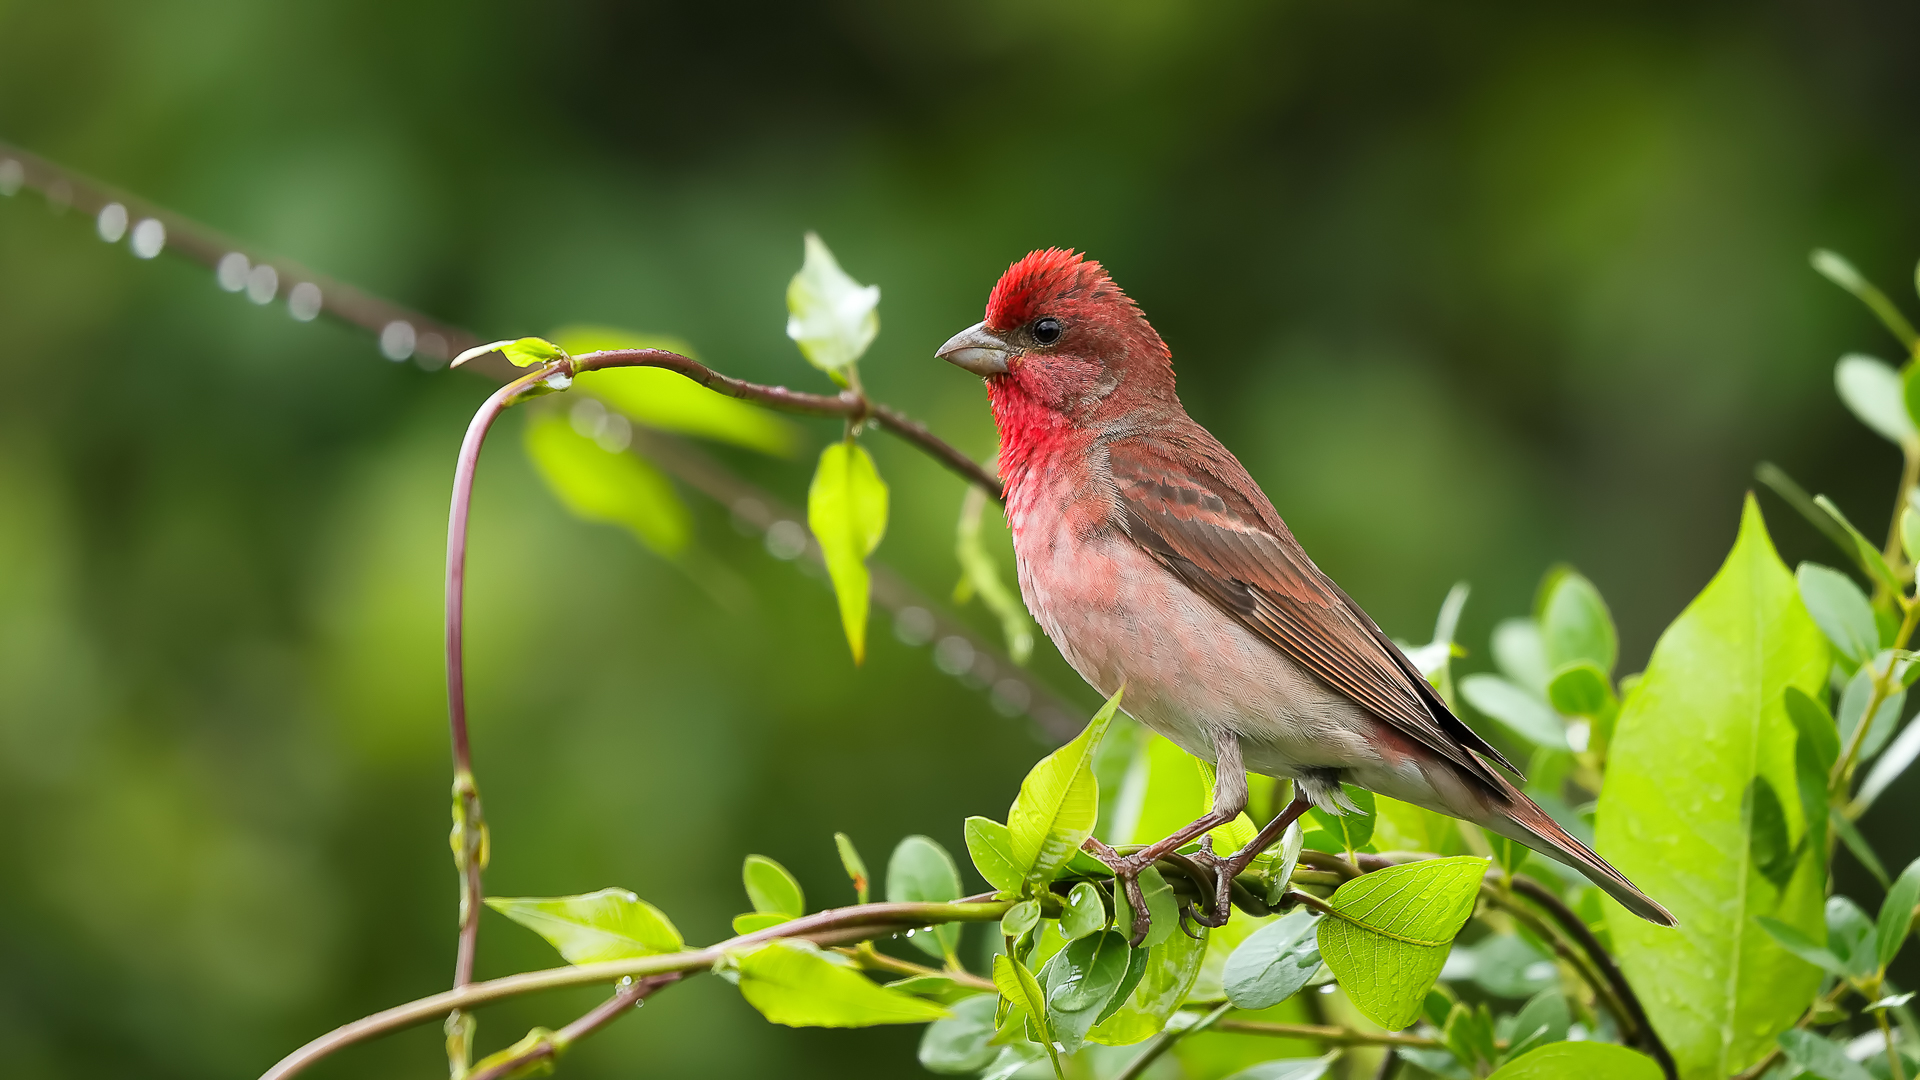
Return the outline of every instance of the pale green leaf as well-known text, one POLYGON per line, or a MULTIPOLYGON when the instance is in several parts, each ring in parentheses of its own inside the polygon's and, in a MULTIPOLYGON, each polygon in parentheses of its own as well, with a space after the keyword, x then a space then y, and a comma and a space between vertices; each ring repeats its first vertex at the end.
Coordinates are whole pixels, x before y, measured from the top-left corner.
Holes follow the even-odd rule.
POLYGON ((571 513, 586 520, 621 525, 646 546, 660 555, 675 556, 685 549, 692 534, 691 515, 669 480, 651 465, 633 454, 608 452, 590 438, 576 432, 563 414, 547 413, 528 422, 524 436, 525 451, 554 495, 571 513))
POLYGON ((1049 1021, 1045 993, 1033 974, 1018 960, 1003 953, 993 957, 992 979, 1002 998, 1024 1012, 1030 1025, 1036 1029, 1042 1044, 1052 1059, 1056 1075, 1062 1074, 1049 1021))
POLYGON ((1757 506, 1749 496, 1734 547, 1716 576, 1659 639, 1641 683, 1624 704, 1616 726, 1597 822, 1597 850, 1641 888, 1672 908, 1679 929, 1658 928, 1609 903, 1606 917, 1621 964, 1687 1079, 1731 1076, 1767 1053, 1774 1035, 1793 1023, 1817 986, 1821 973, 1760 930, 1753 917, 1767 915, 1813 938, 1820 933, 1824 875, 1812 844, 1803 844, 1805 820, 1796 782, 1797 729, 1785 710, 1785 690, 1791 686, 1813 696, 1826 684, 1829 649, 1799 599, 1793 576, 1773 549, 1757 506), (1787 839, 1799 855, 1783 888, 1759 872, 1750 790, 1758 779, 1793 805, 1783 807, 1787 839))
MULTIPOLYGON (((575 391, 586 391, 632 420, 653 428, 711 439, 778 456, 791 456, 800 448, 800 431, 793 424, 759 406, 706 389, 687 377, 663 368, 633 367, 582 372, 576 379, 575 391)), ((555 340, 575 356, 598 351, 641 349, 659 349, 695 359, 693 350, 681 339, 632 332, 609 327, 572 325, 555 332, 555 340)))
POLYGON ((1228 1000, 1240 1009, 1255 1010, 1271 1007, 1298 992, 1320 967, 1321 958, 1317 941, 1317 917, 1309 909, 1302 907, 1263 927, 1246 939, 1228 958, 1223 975, 1223 989, 1228 1000))
POLYGON ((739 989, 747 1001, 771 1022, 794 1027, 826 1027, 847 1028, 934 1021, 950 1016, 948 1010, 934 1002, 879 986, 855 969, 830 961, 813 946, 798 941, 778 940, 738 958, 739 989))
POLYGON ((1915 425, 1906 408, 1905 391, 1901 377, 1891 366, 1876 358, 1859 354, 1848 354, 1838 361, 1835 371, 1836 389, 1849 410, 1869 428, 1897 445, 1905 445, 1916 438, 1915 425))
POLYGON ((1118 690, 1100 709, 1080 735, 1039 762, 1026 776, 1008 815, 1011 859, 1024 881, 1037 888, 1043 888, 1092 833, 1098 813, 1098 790, 1092 767, 1094 755, 1122 698, 1118 690))
POLYGON ((1826 249, 1817 249, 1810 254, 1810 262, 1815 270, 1859 299, 1876 315, 1893 335, 1910 351, 1916 348, 1916 332, 1900 310, 1888 297, 1869 281, 1843 256, 1826 249))
POLYGON ((1003 915, 999 924, 1002 936, 1019 939, 1033 929, 1040 922, 1041 914, 1039 901, 1030 899, 1012 905, 1003 915))
POLYGON ((855 887, 857 902, 863 904, 868 903, 870 892, 870 876, 865 864, 851 838, 845 833, 835 832, 836 847, 844 869, 855 887))
MULTIPOLYGON (((519 1040, 509 1046, 484 1057, 471 1066, 470 1072, 478 1073, 524 1057, 544 1044, 555 1045, 556 1034, 549 1029, 536 1026, 519 1040)), ((554 1070, 554 1059, 558 1052, 539 1056, 523 1062, 501 1075, 501 1080, 523 1080, 523 1078, 550 1075, 554 1070)), ((556 1051, 564 1051, 564 1044, 557 1044, 556 1051)))
POLYGON ((1897 596, 1903 592, 1901 584, 1877 546, 1856 528, 1838 507, 1827 496, 1821 495, 1814 498, 1815 505, 1829 516, 1847 535, 1853 545, 1852 555, 1872 579, 1885 586, 1897 596))
POLYGON ((1810 562, 1802 562, 1797 570, 1795 577, 1801 599, 1816 624, 1840 653, 1858 665, 1879 650, 1879 632, 1869 600, 1850 577, 1836 570, 1810 562))
POLYGON ((810 362, 824 371, 838 372, 857 361, 879 333, 877 307, 880 297, 879 286, 862 286, 843 271, 828 248, 815 233, 806 233, 803 268, 790 281, 787 298, 790 315, 786 331, 810 362))
POLYGON ((1017 895, 1023 879, 1022 870, 1014 861, 1008 829, 1004 824, 984 817, 974 816, 965 819, 963 834, 970 858, 983 879, 1003 895, 1017 895))
POLYGON ((1512 1060, 1489 1076, 1488 1080, 1632 1080, 1662 1080, 1662 1070, 1651 1058, 1624 1047, 1602 1042, 1584 1041, 1580 1042, 1557 1042, 1541 1047, 1512 1060))
POLYGON ((1491 638, 1491 652, 1501 673, 1538 697, 1544 697, 1552 669, 1547 659, 1545 645, 1538 624, 1531 618, 1516 617, 1503 620, 1496 625, 1491 638))
MULTIPOLYGON (((944 902, 959 898, 962 894, 958 868, 951 856, 941 845, 926 836, 910 835, 900 842, 889 860, 886 883, 886 895, 889 902, 944 902)), ((948 923, 935 926, 931 932, 917 932, 909 940, 922 951, 939 958, 952 959, 961 937, 961 925, 948 923)))
POLYGON ((990 1043, 994 1030, 995 999, 990 996, 975 996, 949 1006, 951 1015, 931 1023, 922 1036, 918 1052, 919 1063, 928 1071, 940 1074, 953 1075, 976 1073, 990 1065, 1001 1051, 990 1043))
POLYGON ((770 858, 756 854, 747 856, 743 864, 743 885, 756 912, 799 917, 806 912, 803 890, 795 878, 781 864, 770 858))
POLYGON ((1017 664, 1024 665, 1030 657, 1034 643, 1033 624, 1021 600, 1005 582, 998 562, 986 550, 980 537, 982 516, 987 501, 984 491, 970 484, 965 494, 956 532, 956 556, 963 573, 955 595, 956 602, 964 602, 968 596, 976 595, 1001 623, 1010 658, 1017 664))
POLYGON ((567 352, 554 343, 535 337, 524 337, 517 339, 506 339, 492 342, 466 350, 453 359, 450 366, 457 367, 474 358, 497 351, 518 367, 531 367, 567 357, 567 352))
POLYGON ((1879 969, 1883 972, 1898 953, 1908 934, 1913 923, 1916 905, 1920 905, 1920 859, 1916 859, 1905 868, 1888 891, 1877 921, 1876 932, 1876 956, 1879 969))
POLYGON ((1232 1074, 1227 1080, 1319 1080, 1326 1075, 1338 1057, 1338 1050, 1319 1057, 1273 1059, 1255 1064, 1232 1074))
POLYGON ((1872 1080, 1872 1075, 1863 1066, 1849 1058, 1841 1045, 1811 1032, 1802 1030, 1791 1030, 1780 1033, 1778 1041, 1788 1060, 1801 1075, 1823 1080, 1872 1080))
POLYGON ((671 921, 655 907, 625 889, 611 888, 587 894, 548 898, 485 898, 487 906, 543 936, 569 963, 580 964, 681 951, 685 944, 671 921))
POLYGON ((1108 923, 1108 913, 1100 893, 1091 883, 1083 882, 1075 885, 1069 894, 1060 918, 1060 931, 1068 940, 1075 940, 1088 936, 1106 927, 1108 923))
POLYGON ((1476 672, 1460 680, 1460 692, 1475 710, 1499 722, 1510 731, 1533 744, 1554 749, 1567 749, 1564 722, 1544 700, 1503 676, 1476 672))
POLYGON ((1134 953, 1143 955, 1144 968, 1136 986, 1112 1015, 1099 1022, 1087 1035, 1087 1041, 1104 1045, 1128 1045, 1142 1041, 1159 1032, 1185 999, 1198 976, 1205 954, 1208 931, 1202 930, 1198 941, 1181 932, 1174 932, 1161 943, 1134 953))
POLYGON ((1471 914, 1488 864, 1484 859, 1462 856, 1416 862, 1374 871, 1340 885, 1329 901, 1334 913, 1318 924, 1317 939, 1322 956, 1355 1006, 1370 1019, 1390 1030, 1403 1029, 1419 1017, 1425 997, 1441 970, 1454 937, 1471 914))
POLYGON ((731 921, 731 927, 736 935, 745 935, 755 933, 793 920, 794 916, 781 913, 754 912, 735 916, 731 921))
POLYGON ((1609 610, 1595 587, 1585 577, 1570 569, 1561 568, 1554 576, 1538 617, 1547 664, 1551 670, 1579 662, 1591 663, 1604 674, 1610 674, 1617 658, 1617 637, 1609 610))
POLYGON ((870 579, 865 561, 881 541, 888 519, 888 490, 865 447, 842 440, 829 445, 822 454, 808 492, 808 523, 820 546, 837 599, 843 625, 856 664, 863 661, 869 608, 870 579))

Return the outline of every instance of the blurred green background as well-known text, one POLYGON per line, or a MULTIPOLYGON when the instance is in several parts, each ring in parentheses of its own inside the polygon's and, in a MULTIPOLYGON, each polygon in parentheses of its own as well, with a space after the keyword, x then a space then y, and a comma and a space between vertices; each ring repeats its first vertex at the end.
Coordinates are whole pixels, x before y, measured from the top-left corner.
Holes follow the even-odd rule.
MULTIPOLYGON (((1896 480, 1897 454, 1844 413, 1830 379, 1842 351, 1895 351, 1859 305, 1807 270, 1809 247, 1836 247, 1907 304, 1919 235, 1920 10, 1894 2, 1711 4, 954 3, 39 2, 0 1, 0 137, 491 337, 590 321, 685 337, 723 371, 822 389, 784 336, 783 293, 806 229, 820 230, 854 276, 883 286, 882 336, 862 366, 869 387, 983 457, 993 444, 981 386, 929 355, 979 314, 997 273, 1034 246, 1077 246, 1104 261, 1172 345, 1187 407, 1238 452, 1313 554, 1396 637, 1422 641, 1450 583, 1470 580, 1463 670, 1481 669, 1492 621, 1523 610, 1544 567, 1563 558, 1590 574, 1614 606, 1630 671, 1728 548, 1755 461, 1770 458, 1878 531, 1896 480)), ((364 335, 244 303, 183 260, 140 263, 25 193, 0 212, 0 868, 0 1038, 9 1077, 246 1077, 333 1024, 445 985, 454 947, 438 578, 453 453, 484 382, 384 361, 364 335)), ((851 667, 828 593, 692 495, 701 545, 752 594, 743 613, 613 529, 569 520, 519 456, 512 417, 481 471, 470 622, 476 759, 495 832, 490 892, 557 895, 619 883, 662 905, 694 940, 715 940, 743 907, 738 860, 756 850, 794 867, 818 905, 849 901, 830 833, 848 830, 877 868, 901 835, 925 831, 958 852, 963 815, 1001 812, 1042 743, 875 622, 869 663, 851 667)), ((720 980, 695 980, 571 1055, 566 1076, 912 1075, 915 1031, 801 1032, 767 1026, 720 980)), ((896 505, 881 557, 935 595, 949 589, 959 482, 889 440, 873 440, 896 505)), ((437 1076, 440 1033, 427 1027, 347 1053, 316 1076, 437 1076)), ((485 1048, 586 1008, 590 992, 520 1001, 482 1015, 485 1048)), ((1920 797, 1907 781, 1863 822, 1891 865, 1913 857, 1920 797)), ((483 976, 553 961, 543 942, 490 914, 481 939, 483 976)), ((1783 555, 1838 563, 1814 532, 1763 498, 1783 555)), ((794 502, 803 497, 811 451, 795 462, 728 461, 794 502)), ((1076 702, 1093 701, 1044 643, 1035 668, 1076 702)), ((1878 899, 1845 855, 1842 884, 1878 899)))

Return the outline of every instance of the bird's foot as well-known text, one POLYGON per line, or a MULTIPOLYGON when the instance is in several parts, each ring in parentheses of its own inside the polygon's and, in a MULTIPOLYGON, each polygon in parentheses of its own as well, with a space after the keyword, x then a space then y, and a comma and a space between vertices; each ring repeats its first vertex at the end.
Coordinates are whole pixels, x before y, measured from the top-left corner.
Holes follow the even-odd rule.
POLYGON ((1149 858, 1142 858, 1140 854, 1122 855, 1098 840, 1090 837, 1082 847, 1114 873, 1116 897, 1124 896, 1131 914, 1129 945, 1136 948, 1141 946, 1151 929, 1151 919, 1139 881, 1139 875, 1156 860, 1149 858))
POLYGON ((1199 850, 1184 857, 1208 871, 1205 875, 1197 876, 1196 883, 1204 890, 1211 887, 1214 893, 1210 910, 1202 912, 1195 904, 1192 917, 1197 924, 1210 928, 1218 928, 1227 924, 1231 914, 1231 893, 1234 875, 1233 859, 1216 856, 1212 850, 1212 834, 1201 838, 1199 850), (1202 881, 1199 877, 1209 877, 1211 881, 1202 881))

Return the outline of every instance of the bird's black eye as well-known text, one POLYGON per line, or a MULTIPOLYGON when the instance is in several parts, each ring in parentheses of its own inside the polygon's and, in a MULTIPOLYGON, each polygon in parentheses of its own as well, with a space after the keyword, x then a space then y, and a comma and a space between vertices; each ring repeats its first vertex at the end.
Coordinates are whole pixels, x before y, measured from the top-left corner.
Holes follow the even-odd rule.
POLYGON ((1034 323, 1031 330, 1031 334, 1037 343, 1044 346, 1053 344, 1059 339, 1063 331, 1063 327, 1057 319, 1050 317, 1043 317, 1034 323))

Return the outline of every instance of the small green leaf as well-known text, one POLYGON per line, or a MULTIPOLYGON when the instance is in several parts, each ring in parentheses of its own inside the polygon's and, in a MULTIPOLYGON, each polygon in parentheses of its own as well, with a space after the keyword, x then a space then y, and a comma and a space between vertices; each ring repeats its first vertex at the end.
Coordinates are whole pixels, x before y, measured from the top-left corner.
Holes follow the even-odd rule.
POLYGON ((1092 767, 1094 756, 1120 702, 1121 692, 1116 691, 1078 737, 1043 759, 1028 773, 1008 814, 1008 825, 1012 860, 1025 882, 1042 889, 1093 832, 1098 813, 1098 790, 1092 767))
POLYGON ((735 916, 730 923, 735 935, 744 935, 758 932, 791 921, 795 917, 780 913, 763 913, 757 912, 735 916))
POLYGON ((1864 1067, 1847 1057, 1844 1050, 1839 1044, 1808 1031, 1794 1029, 1780 1033, 1778 1041, 1791 1065, 1803 1075, 1810 1075, 1821 1080, 1872 1080, 1872 1076, 1864 1067))
POLYGON ((1009 832, 1006 825, 985 817, 973 816, 964 821, 963 834, 970 858, 983 879, 1005 896, 1017 895, 1023 879, 1021 870, 1014 860, 1009 832))
POLYGON ((1885 586, 1896 595, 1900 595, 1903 591, 1900 583, 1877 547, 1853 526, 1838 507, 1824 495, 1814 496, 1814 503, 1845 531, 1853 545, 1852 554, 1869 576, 1885 586))
POLYGON ((880 297, 879 286, 862 286, 842 270, 831 252, 815 233, 806 233, 804 265, 791 281, 786 295, 790 314, 786 332, 810 362, 825 372, 838 373, 861 358, 879 332, 877 308, 880 297))
POLYGON ((1913 991, 1908 991, 1903 993, 1886 996, 1875 1000, 1861 1007, 1862 1012, 1872 1012, 1896 1008, 1908 1004, 1917 994, 1913 991))
POLYGON ((818 542, 836 595, 844 627, 856 664, 863 661, 868 617, 870 580, 865 561, 883 537, 888 517, 888 490, 865 447, 845 441, 830 444, 822 453, 808 493, 808 524, 818 542))
MULTIPOLYGON (((1837 727, 1842 746, 1851 743, 1874 695, 1873 680, 1875 672, 1886 672, 1895 659, 1891 652, 1884 652, 1870 660, 1854 673, 1842 693, 1837 714, 1837 727)), ((1858 761, 1871 760, 1884 746, 1897 726, 1906 698, 1906 691, 1903 687, 1885 695, 1876 708, 1866 734, 1861 742, 1858 761)))
POLYGON ((1816 563, 1802 562, 1796 572, 1796 580, 1802 601, 1817 625, 1841 654, 1859 665, 1879 649, 1879 632, 1869 600, 1848 575, 1816 563))
MULTIPOLYGON (((586 391, 632 420, 657 429, 721 441, 771 455, 788 457, 800 449, 800 429, 764 408, 713 391, 674 371, 652 367, 635 367, 582 372, 576 379, 575 391, 586 391)), ((657 349, 695 358, 694 350, 681 339, 598 326, 572 325, 557 330, 554 340, 575 356, 606 350, 657 349)))
POLYGON ((655 553, 672 558, 685 550, 692 533, 691 515, 669 480, 650 464, 633 454, 610 452, 591 439, 576 432, 566 417, 557 412, 544 414, 527 424, 523 438, 526 453, 553 494, 572 514, 585 520, 622 526, 655 553))
POLYGON ((1447 1022, 1443 1026, 1441 1040, 1458 1061, 1477 1072, 1489 1067, 1498 1058, 1493 1019, 1489 1008, 1484 1002, 1476 1008, 1465 1003, 1456 1003, 1451 1008, 1447 1022))
POLYGON ((1584 662, 1592 664, 1604 674, 1611 673, 1617 657, 1617 636, 1609 610, 1597 590, 1587 578, 1570 569, 1563 568, 1551 578, 1552 583, 1537 616, 1547 663, 1551 670, 1573 663, 1584 662))
POLYGON ((1829 808, 1829 820, 1843 843, 1861 864, 1885 888, 1891 888, 1890 877, 1877 855, 1842 809, 1838 806, 1829 808))
MULTIPOLYGON (((887 872, 887 899, 891 902, 943 902, 957 899, 962 895, 958 869, 950 854, 938 843, 925 836, 911 835, 902 840, 891 855, 887 872)), ((935 926, 931 932, 919 932, 909 939, 917 948, 931 956, 954 960, 961 936, 961 925, 949 923, 935 926)))
POLYGON ((1536 1048, 1566 1039, 1572 1022, 1571 1014, 1565 998, 1558 989, 1547 989, 1533 996, 1514 1017, 1510 1032, 1508 1058, 1516 1058, 1536 1048))
POLYGON ((1777 889, 1785 889, 1800 861, 1803 849, 1793 844, 1784 807, 1772 783, 1765 776, 1755 776, 1749 783, 1743 796, 1750 828, 1749 846, 1753 867, 1777 889))
POLYGON ((994 1028, 995 999, 991 996, 977 995, 950 1005, 951 1016, 932 1022, 926 1030, 919 1045, 918 1058, 922 1066, 931 1072, 948 1075, 976 1073, 990 1065, 999 1054, 999 1048, 991 1044, 994 1028))
POLYGON ((1069 894, 1060 921, 1061 933, 1070 941, 1088 936, 1105 928, 1108 922, 1108 913, 1100 893, 1091 883, 1083 882, 1075 885, 1069 894))
POLYGON ((1858 977, 1870 976, 1878 969, 1877 928, 1856 903, 1844 896, 1828 897, 1825 907, 1825 919, 1827 927, 1827 947, 1846 967, 1848 974, 1858 977))
POLYGON ((955 601, 963 604, 968 596, 977 595, 1000 622, 1010 658, 1017 664, 1024 665, 1030 657, 1034 643, 1031 619, 1019 597, 1007 586, 1001 575, 999 565, 983 546, 980 536, 982 514, 986 503, 985 493, 979 487, 970 485, 965 494, 956 532, 956 555, 963 575, 955 591, 955 601))
POLYGON ((684 941, 670 920, 656 908, 625 889, 611 888, 587 894, 550 898, 485 898, 487 906, 543 936, 570 963, 579 964, 674 952, 684 949, 684 941))
POLYGON ((804 915, 806 911, 803 892, 797 880, 779 863, 767 857, 755 854, 747 856, 743 865, 743 880, 747 894, 757 913, 784 914, 790 918, 804 915))
POLYGON ((1618 707, 1618 703, 1603 671, 1588 661, 1577 661, 1557 669, 1548 688, 1548 697, 1553 709, 1563 715, 1598 719, 1609 717, 1618 707))
POLYGON ((568 354, 556 344, 537 337, 524 337, 517 339, 507 339, 493 342, 465 350, 452 361, 450 366, 457 367, 476 357, 498 351, 517 367, 530 367, 565 358, 568 354))
POLYGON ((1322 1080, 1339 1056, 1337 1049, 1321 1057, 1272 1059, 1254 1064, 1231 1075, 1225 1080, 1322 1080))
POLYGON ((1493 856, 1493 863, 1501 868, 1504 874, 1509 878, 1520 869, 1531 851, 1526 846, 1516 841, 1487 830, 1485 837, 1493 856))
POLYGON ((1304 906, 1255 931, 1228 957, 1223 975, 1225 997, 1237 1008, 1255 1010, 1271 1007, 1290 997, 1304 987, 1322 964, 1316 936, 1318 918, 1304 906))
MULTIPOLYGON (((870 894, 870 875, 856 847, 847 834, 840 832, 835 832, 836 847, 844 869, 855 887, 857 903, 864 904, 868 902, 870 894)), ((956 890, 954 897, 960 895, 956 890)))
POLYGON ((1001 934, 1009 938, 1020 938, 1033 929, 1040 921, 1041 913, 1038 901, 1029 899, 1012 905, 1003 915, 1000 921, 1001 934))
POLYGON ((1564 721, 1545 702, 1516 683, 1497 675, 1476 672, 1460 680, 1460 692, 1476 710, 1500 723, 1515 734, 1535 745, 1557 749, 1567 749, 1564 721))
POLYGON ((1533 618, 1517 617, 1503 620, 1495 626, 1491 639, 1491 648, 1497 667, 1509 679, 1539 697, 1544 697, 1552 668, 1547 659, 1545 645, 1538 625, 1533 618))
POLYGON ((1025 1011, 1028 1023, 1037 1029, 1041 1042, 1052 1060, 1056 1076, 1062 1075, 1057 1051, 1048 1019, 1045 994, 1032 973, 1015 958, 999 953, 993 958, 992 979, 1001 996, 1011 1004, 1025 1011))
POLYGON ((471 1066, 470 1072, 479 1073, 524 1056, 540 1047, 543 1043, 553 1045, 554 1052, 525 1062, 502 1074, 502 1080, 523 1080, 521 1078, 550 1075, 554 1070, 554 1059, 566 1050, 566 1044, 559 1041, 555 1033, 548 1028, 536 1027, 512 1045, 485 1057, 471 1066))
MULTIPOLYGON (((1910 562, 1920 563, 1920 510, 1910 505, 1903 509, 1901 519, 1901 534, 1902 546, 1910 562)), ((1913 378, 1912 372, 1920 371, 1920 364, 1909 368, 1909 380, 1910 384, 1920 381, 1913 378)))
POLYGON ((1267 899, 1270 906, 1278 906, 1287 889, 1304 845, 1304 831, 1296 820, 1283 834, 1279 847, 1280 857, 1268 872, 1268 884, 1267 899))
POLYGON ((1509 1062, 1489 1076, 1489 1080, 1661 1080, 1663 1073, 1653 1060, 1635 1051, 1608 1043, 1583 1041, 1579 1042, 1556 1042, 1531 1051, 1509 1062))
POLYGON ((1488 861, 1472 857, 1453 857, 1411 863, 1375 871, 1341 885, 1330 899, 1334 917, 1322 919, 1317 934, 1321 954, 1357 1009, 1390 1031, 1402 1029, 1418 1018, 1425 998, 1444 963, 1452 941, 1472 912, 1488 861))
POLYGON ((1916 439, 1915 425, 1906 407, 1905 390, 1900 374, 1884 362, 1876 358, 1859 354, 1848 354, 1839 361, 1835 370, 1836 389, 1849 410, 1869 428, 1897 445, 1903 446, 1916 439))
POLYGON ((1796 686, 1788 686, 1784 692, 1784 702, 1787 714, 1795 727, 1799 738, 1807 741, 1813 748, 1818 762, 1823 769, 1830 769, 1837 760, 1841 749, 1840 738, 1836 722, 1824 704, 1796 686))
POLYGON ((1845 977, 1848 973, 1846 963, 1820 943, 1814 940, 1792 926, 1767 916, 1757 916, 1755 920, 1775 941, 1795 955, 1835 975, 1845 977))
POLYGON ((1338 839, 1342 848, 1350 854, 1364 848, 1373 837, 1376 805, 1373 792, 1350 784, 1341 784, 1346 797, 1359 809, 1342 814, 1336 814, 1316 805, 1309 812, 1310 817, 1324 829, 1338 839))
POLYGON ((1876 315, 1893 335, 1911 352, 1916 348, 1916 335, 1912 326, 1889 298, 1870 282, 1843 256, 1826 249, 1815 249, 1810 256, 1810 262, 1815 270, 1859 299, 1876 315))
MULTIPOLYGON (((1050 1025, 1056 1038, 1068 1054, 1077 1051, 1098 1019, 1112 1007, 1116 1010, 1126 994, 1132 991, 1127 977, 1136 968, 1124 934, 1110 930, 1073 941, 1049 960, 1039 977, 1047 997, 1050 1025)), ((1138 968, 1144 975, 1144 963, 1138 968)))
MULTIPOLYGON (((1203 930, 1197 939, 1180 932, 1171 933, 1165 940, 1149 948, 1131 951, 1142 958, 1143 969, 1134 987, 1116 1008, 1110 1001, 1111 1014, 1105 1017, 1088 1033, 1087 1041, 1103 1045, 1128 1045, 1142 1041, 1161 1031, 1184 1000, 1198 977, 1204 959, 1209 933, 1203 930)), ((1137 980, 1130 967, 1128 981, 1137 980)))
POLYGON ((852 1028, 888 1024, 919 1023, 949 1017, 948 1010, 933 1002, 879 986, 857 970, 828 960, 817 947, 798 941, 778 940, 738 958, 739 988, 746 1000, 770 1021, 787 1026, 852 1028))
POLYGON ((1876 952, 1879 970, 1883 972, 1891 963, 1904 943, 1913 923, 1916 906, 1920 906, 1920 859, 1916 859, 1905 868, 1888 891, 1877 921, 1876 932, 1876 952))

